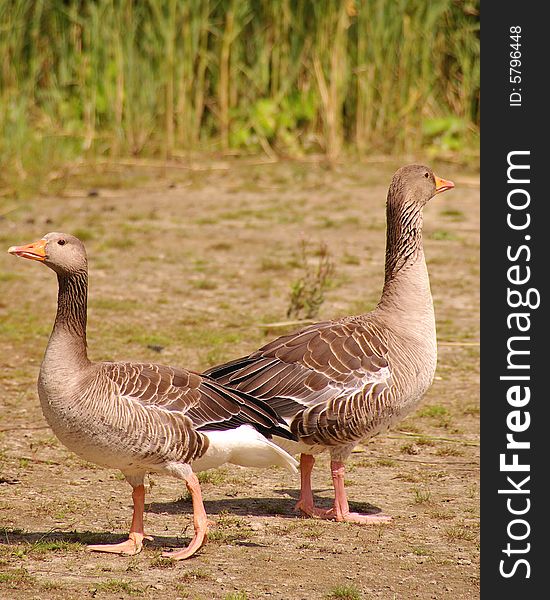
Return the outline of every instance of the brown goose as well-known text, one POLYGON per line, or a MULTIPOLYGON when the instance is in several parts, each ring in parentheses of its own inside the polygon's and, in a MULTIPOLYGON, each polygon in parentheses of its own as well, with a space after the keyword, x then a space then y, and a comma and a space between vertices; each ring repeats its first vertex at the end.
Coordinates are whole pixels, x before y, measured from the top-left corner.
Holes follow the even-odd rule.
POLYGON ((276 442, 291 452, 301 452, 301 494, 296 507, 310 516, 362 523, 378 523, 390 521, 390 516, 350 513, 344 483, 344 463, 357 443, 391 426, 414 409, 432 382, 436 366, 436 336, 434 311, 422 241, 422 208, 435 195, 454 187, 454 183, 438 178, 430 168, 420 165, 407 165, 394 174, 387 196, 387 238, 384 288, 377 307, 369 313, 315 324, 276 339, 250 355, 208 370, 205 375, 266 401, 288 422, 299 443, 275 438, 276 442), (335 493, 333 509, 322 510, 314 506, 311 482, 314 455, 326 449, 330 451, 332 476, 335 493))
POLYGON ((187 548, 162 554, 172 559, 184 559, 194 554, 206 540, 208 524, 198 479, 193 472, 220 466, 227 462, 247 466, 264 467, 275 464, 296 472, 297 461, 263 435, 276 434, 285 437, 293 437, 270 406, 244 393, 227 389, 223 385, 191 371, 162 365, 125 362, 92 362, 88 359, 86 338, 88 273, 85 246, 74 236, 61 233, 50 233, 32 244, 8 248, 11 254, 42 262, 57 273, 59 290, 57 313, 38 379, 38 391, 45 418, 60 441, 72 451, 101 466, 120 469, 133 489, 133 516, 128 540, 119 544, 89 546, 92 550, 136 555, 141 549, 144 536, 144 477, 147 472, 167 474, 184 480, 192 497, 195 535, 187 548))

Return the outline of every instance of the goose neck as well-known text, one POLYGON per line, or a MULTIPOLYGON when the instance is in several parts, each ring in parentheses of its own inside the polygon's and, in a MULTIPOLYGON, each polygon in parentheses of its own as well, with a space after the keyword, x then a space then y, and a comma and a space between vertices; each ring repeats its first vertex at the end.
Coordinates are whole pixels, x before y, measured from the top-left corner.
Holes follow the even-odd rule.
POLYGON ((380 310, 391 313, 393 321, 400 322, 408 327, 412 326, 433 328, 433 306, 428 273, 424 256, 422 234, 422 207, 416 202, 404 202, 397 204, 388 203, 387 218, 387 236, 384 289, 378 306, 380 310))
POLYGON ((388 203, 387 212, 387 228, 385 270, 385 282, 387 283, 397 276, 399 272, 406 269, 423 257, 422 229, 423 225, 422 209, 418 204, 411 202, 401 204, 396 207, 393 203, 388 203))
POLYGON ((86 352, 87 298, 88 280, 87 271, 81 271, 68 275, 58 275, 58 295, 57 312, 49 345, 59 346, 70 346, 63 349, 67 360, 71 354, 87 357, 86 352))

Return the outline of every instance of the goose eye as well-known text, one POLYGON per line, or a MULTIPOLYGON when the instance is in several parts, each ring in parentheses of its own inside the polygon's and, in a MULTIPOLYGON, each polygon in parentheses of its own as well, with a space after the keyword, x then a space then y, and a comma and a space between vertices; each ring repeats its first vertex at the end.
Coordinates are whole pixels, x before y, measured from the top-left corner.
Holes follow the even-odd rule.
POLYGON ((66 244, 66 240, 62 239, 59 239, 57 243, 62 246, 66 244))
POLYGON ((427 171, 424 176, 426 177, 424 178, 429 178, 429 174, 427 171))

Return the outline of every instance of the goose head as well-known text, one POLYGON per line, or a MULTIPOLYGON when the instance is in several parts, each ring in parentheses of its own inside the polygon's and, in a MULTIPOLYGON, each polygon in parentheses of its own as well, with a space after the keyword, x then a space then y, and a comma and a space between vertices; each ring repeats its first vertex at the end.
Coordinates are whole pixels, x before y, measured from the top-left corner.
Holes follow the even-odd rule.
POLYGON ((53 270, 60 275, 67 276, 87 270, 87 258, 85 248, 82 242, 77 238, 69 234, 56 232, 52 232, 47 234, 42 238, 32 243, 20 246, 13 246, 8 249, 8 252, 13 255, 41 262, 53 270))
POLYGON ((432 169, 423 165, 414 164, 407 165, 397 170, 393 177, 389 188, 388 197, 388 204, 393 204, 395 203, 407 205, 414 204, 420 209, 432 198, 436 195, 455 187, 453 182, 439 177, 434 173, 432 169))

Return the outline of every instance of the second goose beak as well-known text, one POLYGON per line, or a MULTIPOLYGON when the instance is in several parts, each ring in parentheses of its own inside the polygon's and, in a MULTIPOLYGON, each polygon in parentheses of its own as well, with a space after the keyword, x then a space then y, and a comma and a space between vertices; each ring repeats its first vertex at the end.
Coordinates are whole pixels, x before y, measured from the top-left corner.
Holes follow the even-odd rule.
POLYGON ((446 191, 455 187, 455 185, 452 181, 443 179, 434 174, 436 189, 436 194, 446 191))

